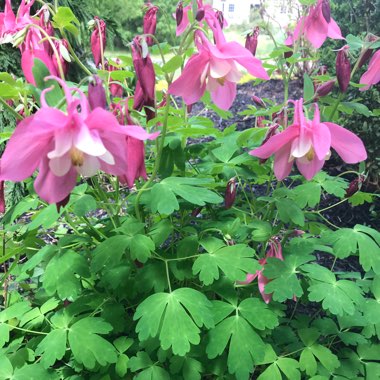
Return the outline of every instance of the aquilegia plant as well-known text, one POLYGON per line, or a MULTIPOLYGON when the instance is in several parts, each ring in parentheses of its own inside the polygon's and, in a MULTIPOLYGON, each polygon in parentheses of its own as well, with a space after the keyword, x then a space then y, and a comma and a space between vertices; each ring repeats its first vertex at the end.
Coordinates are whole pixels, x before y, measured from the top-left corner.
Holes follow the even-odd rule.
POLYGON ((245 46, 228 38, 228 23, 222 12, 201 0, 180 1, 174 10, 149 2, 141 9, 141 35, 135 35, 117 58, 107 51, 110 37, 102 14, 86 21, 89 34, 70 8, 47 2, 22 0, 20 5, 7 0, 0 16, 0 44, 10 44, 20 51, 22 78, 6 72, 0 72, 0 105, 12 121, 0 131, 0 212, 2 217, 0 265, 0 379, 181 379, 296 380, 363 379, 374 380, 380 377, 380 237, 374 216, 378 194, 365 160, 372 160, 360 136, 347 127, 350 114, 362 114, 364 124, 379 115, 379 109, 371 110, 361 102, 364 91, 375 91, 380 79, 380 41, 375 35, 344 36, 329 0, 299 1, 299 17, 278 40, 262 7, 262 21, 247 32, 245 46), (170 21, 175 47, 159 40, 159 19, 170 21), (320 55, 327 37, 335 42, 334 59, 322 65, 320 55), (266 34, 276 47, 264 57, 260 48, 266 34), (284 92, 279 98, 263 92, 272 82, 284 92), (241 84, 252 101, 242 110, 241 84), (296 84, 302 67, 303 94, 290 88, 296 84), (21 182, 21 196, 15 201, 15 183, 21 182), (87 41, 87 53, 78 48, 77 41, 87 41))

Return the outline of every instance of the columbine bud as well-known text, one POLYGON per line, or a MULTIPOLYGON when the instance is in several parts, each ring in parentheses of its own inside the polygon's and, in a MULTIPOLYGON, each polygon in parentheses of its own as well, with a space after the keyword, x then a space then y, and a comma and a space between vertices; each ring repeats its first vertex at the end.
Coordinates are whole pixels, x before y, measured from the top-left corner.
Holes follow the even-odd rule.
POLYGON ((253 94, 252 99, 253 103, 257 106, 260 107, 264 107, 265 109, 265 104, 263 100, 261 98, 254 95, 253 94))
MULTIPOLYGON (((144 16, 143 25, 143 32, 144 34, 155 35, 157 22, 157 17, 158 7, 153 5, 149 2, 147 5, 148 8, 144 16)), ((152 37, 147 35, 146 40, 148 46, 152 46, 154 42, 152 37)))
MULTIPOLYGON (((277 130, 280 126, 281 125, 277 124, 278 123, 274 124, 269 128, 267 133, 261 145, 261 146, 265 144, 268 140, 276 134, 277 134, 277 130)), ((259 160, 260 164, 264 164, 268 159, 261 159, 259 160)))
POLYGON ((106 24, 103 20, 96 16, 95 17, 94 29, 91 35, 91 48, 95 63, 95 66, 98 67, 102 60, 104 53, 106 45, 106 24))
POLYGON ((316 87, 316 95, 319 97, 323 97, 328 95, 332 90, 335 84, 336 80, 335 79, 331 80, 330 80, 316 87))
POLYGON ((176 11, 175 13, 177 26, 179 26, 181 24, 183 17, 183 3, 184 2, 180 1, 177 6, 176 11))
MULTIPOLYGON (((50 37, 54 36, 54 29, 51 22, 50 21, 50 13, 48 8, 44 6, 41 9, 42 14, 41 14, 39 22, 39 26, 44 29, 44 30, 50 37)), ((48 40, 47 40, 43 42, 44 49, 48 54, 50 57, 53 53, 52 48, 48 40)))
POLYGON ((58 53, 58 57, 54 53, 52 56, 52 61, 55 68, 58 73, 59 71, 59 65, 60 64, 63 70, 64 75, 66 76, 69 68, 69 62, 71 62, 71 59, 68 50, 68 42, 64 39, 60 40, 56 39, 53 42, 55 46, 58 53), (59 58, 59 64, 58 65, 58 60, 59 58))
MULTIPOLYGON (((360 60, 358 66, 358 68, 361 68, 364 64, 368 63, 367 62, 370 58, 373 52, 373 49, 368 49, 364 51, 365 52, 361 55, 360 60)), ((379 38, 376 36, 372 35, 369 35, 366 37, 366 41, 371 42, 369 43, 377 41, 379 38)))
POLYGON ((199 8, 196 14, 196 19, 198 22, 202 21, 205 15, 205 11, 204 8, 199 8))
POLYGON ((264 116, 257 116, 256 119, 256 127, 258 128, 262 128, 266 126, 264 122, 265 118, 264 116))
POLYGON ((349 46, 345 45, 343 48, 338 51, 336 62, 336 72, 339 85, 341 92, 346 92, 350 81, 351 72, 351 68, 350 61, 348 55, 349 46))
POLYGON ((4 186, 4 181, 0 181, 0 213, 5 213, 5 203, 4 186))
POLYGON ((252 33, 247 34, 246 38, 245 47, 245 48, 251 52, 254 57, 256 54, 257 47, 258 43, 258 38, 260 30, 259 27, 256 27, 253 31, 252 33))
POLYGON ((105 90, 103 86, 103 82, 98 75, 94 75, 88 86, 88 98, 91 109, 92 110, 96 109, 94 108, 99 108, 106 109, 107 102, 106 99, 106 94, 105 90))
POLYGON ((218 21, 222 29, 223 29, 224 25, 224 16, 223 12, 219 11, 216 11, 215 15, 216 15, 218 21))
POLYGON ((328 24, 331 20, 331 14, 330 1, 328 0, 322 0, 322 12, 323 16, 328 24))
POLYGON ((236 196, 236 192, 237 186, 235 178, 233 178, 229 180, 226 187, 225 196, 225 209, 227 209, 231 208, 234 203, 236 196))
POLYGON ((363 182, 364 182, 366 177, 364 175, 360 175, 350 183, 349 186, 346 191, 345 197, 348 198, 352 196, 357 192, 359 191, 361 187, 363 182))

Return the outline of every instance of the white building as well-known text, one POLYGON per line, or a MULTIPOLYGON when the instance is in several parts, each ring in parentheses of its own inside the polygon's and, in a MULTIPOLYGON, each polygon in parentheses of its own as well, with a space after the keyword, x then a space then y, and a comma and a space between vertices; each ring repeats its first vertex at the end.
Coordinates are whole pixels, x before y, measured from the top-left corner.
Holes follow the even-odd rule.
POLYGON ((213 7, 222 11, 229 25, 248 23, 250 20, 250 15, 252 10, 264 7, 267 13, 282 26, 284 26, 289 22, 291 11, 289 4, 292 3, 288 0, 216 0, 212 0, 213 7))

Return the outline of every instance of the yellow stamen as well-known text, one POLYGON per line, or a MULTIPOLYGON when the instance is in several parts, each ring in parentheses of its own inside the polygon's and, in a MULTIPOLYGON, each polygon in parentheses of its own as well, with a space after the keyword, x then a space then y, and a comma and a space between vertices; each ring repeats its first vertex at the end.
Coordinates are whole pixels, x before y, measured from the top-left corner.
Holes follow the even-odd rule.
POLYGON ((222 78, 217 78, 217 82, 221 85, 224 86, 226 79, 226 77, 220 77, 222 78))
POLYGON ((83 165, 84 161, 84 157, 83 152, 82 152, 75 147, 73 147, 70 151, 70 157, 73 165, 81 167, 83 165))
POLYGON ((306 157, 308 161, 312 161, 313 160, 315 156, 315 152, 312 146, 309 151, 306 155, 306 157))

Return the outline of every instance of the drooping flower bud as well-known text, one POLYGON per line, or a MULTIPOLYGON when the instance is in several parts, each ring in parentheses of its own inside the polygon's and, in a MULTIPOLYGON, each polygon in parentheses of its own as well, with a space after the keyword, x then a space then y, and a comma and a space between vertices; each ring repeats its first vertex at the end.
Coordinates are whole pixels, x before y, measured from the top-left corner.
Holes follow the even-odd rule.
POLYGON ((348 198, 352 196, 359 191, 362 185, 366 178, 364 175, 360 175, 352 181, 351 182, 349 185, 349 186, 346 191, 345 197, 348 198))
POLYGON ((224 197, 225 205, 225 209, 227 209, 231 208, 234 203, 236 196, 237 184, 235 178, 233 178, 228 181, 225 192, 225 199, 224 197))
POLYGON ((316 91, 316 95, 319 97, 323 97, 328 95, 332 90, 335 84, 336 80, 334 79, 332 80, 330 80, 322 84, 317 86, 316 91))
MULTIPOLYGON (((109 88, 110 92, 113 97, 122 97, 123 95, 123 88, 120 84, 113 80, 111 76, 110 75, 109 84, 109 88)), ((115 65, 111 64, 107 61, 105 63, 105 70, 109 71, 110 72, 117 71, 118 69, 115 65)), ((121 63, 120 59, 116 58, 117 59, 114 59, 116 65, 122 64, 121 63)))
POLYGON ((181 23, 183 18, 183 1, 180 1, 177 6, 175 14, 176 22, 176 23, 178 27, 181 23))
MULTIPOLYGON (((368 62, 371 57, 373 52, 373 49, 366 49, 362 55, 361 54, 360 60, 358 64, 358 68, 360 68, 365 64, 368 62)), ((373 42, 377 41, 379 38, 376 36, 371 34, 366 37, 366 41, 370 43, 373 42)))
MULTIPOLYGON (((52 24, 50 20, 50 13, 49 9, 45 6, 44 5, 41 9, 41 14, 39 22, 39 26, 46 32, 46 34, 53 38, 54 35, 54 29, 52 24)), ((43 43, 44 48, 46 52, 50 55, 54 54, 53 53, 52 48, 48 40, 45 40, 43 43)))
POLYGON ((205 15, 205 11, 203 7, 197 10, 196 17, 195 17, 198 22, 202 21, 205 15))
MULTIPOLYGON (((149 2, 149 3, 145 5, 147 6, 147 10, 144 16, 143 23, 143 33, 147 35, 155 35, 156 32, 157 18, 158 7, 153 5, 149 2)), ((153 38, 151 36, 147 36, 146 39, 148 46, 152 46, 154 42, 153 38)))
POLYGON ((94 108, 99 108, 106 109, 107 104, 106 97, 106 93, 103 84, 103 82, 99 76, 96 75, 95 74, 89 82, 88 89, 88 98, 91 109, 92 110, 96 109, 94 108))
POLYGON ((0 181, 0 213, 5 213, 5 203, 4 186, 4 181, 0 181))
POLYGON ((247 34, 245 44, 245 48, 251 52, 254 57, 255 57, 258 44, 258 38, 260 31, 259 27, 255 27, 255 28, 252 33, 247 34))
POLYGON ((331 20, 331 12, 330 1, 328 0, 322 0, 322 12, 323 16, 328 24, 331 20))
POLYGON ((256 106, 265 108, 266 107, 264 102, 261 98, 254 95, 253 94, 252 99, 253 102, 256 106))
POLYGON ((94 25, 94 29, 91 35, 91 48, 94 59, 95 65, 97 68, 102 61, 102 57, 104 57, 104 53, 106 45, 106 25, 105 21, 96 16, 94 18, 95 22, 94 25))
POLYGON ((336 72, 339 85, 341 92, 346 92, 350 81, 351 71, 351 66, 350 61, 348 55, 349 46, 347 45, 346 44, 343 48, 338 51, 336 62, 336 72))
POLYGON ((68 42, 64 39, 60 40, 56 39, 53 42, 55 46, 58 53, 58 58, 55 53, 54 55, 53 53, 52 58, 53 64, 57 72, 59 72, 59 64, 60 64, 62 68, 64 75, 66 76, 68 72, 69 66, 70 61, 71 63, 71 59, 68 50, 68 42), (59 59, 59 63, 58 62, 59 59))

